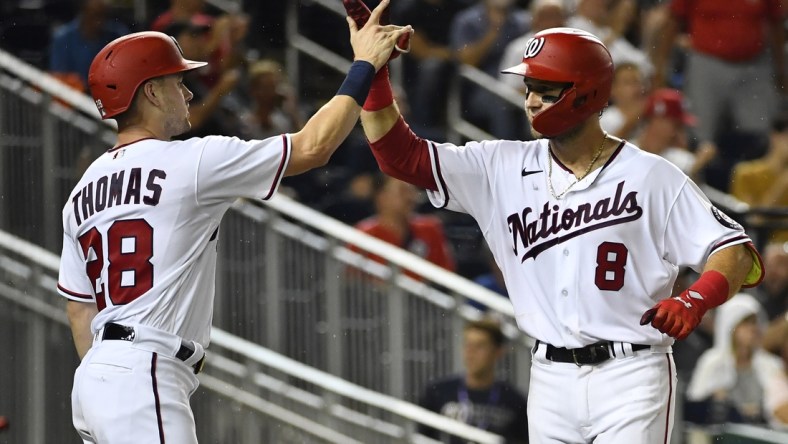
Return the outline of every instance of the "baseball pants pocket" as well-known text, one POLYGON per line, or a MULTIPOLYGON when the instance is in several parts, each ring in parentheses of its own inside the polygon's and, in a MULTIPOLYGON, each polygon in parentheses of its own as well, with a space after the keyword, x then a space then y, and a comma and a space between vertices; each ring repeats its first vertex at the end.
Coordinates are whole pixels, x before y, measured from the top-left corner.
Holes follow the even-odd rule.
POLYGON ((96 442, 104 444, 173 443, 191 444, 197 442, 193 416, 189 407, 188 391, 193 383, 184 376, 190 376, 181 363, 161 358, 158 354, 135 349, 114 341, 109 345, 103 343, 94 353, 90 362, 83 362, 75 377, 74 394, 74 422, 78 429, 90 435, 96 442))

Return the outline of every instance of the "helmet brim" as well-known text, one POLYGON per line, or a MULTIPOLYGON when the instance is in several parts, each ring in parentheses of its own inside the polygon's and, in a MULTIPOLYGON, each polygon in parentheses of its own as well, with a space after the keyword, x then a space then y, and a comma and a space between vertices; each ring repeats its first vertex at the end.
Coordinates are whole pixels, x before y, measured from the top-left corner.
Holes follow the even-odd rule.
POLYGON ((189 60, 185 60, 185 64, 187 68, 187 72, 188 71, 200 68, 205 66, 209 64, 206 62, 195 61, 189 60))
POLYGON ((521 76, 525 76, 525 74, 527 70, 527 64, 523 63, 519 64, 511 67, 501 71, 501 73, 506 74, 513 74, 521 76))

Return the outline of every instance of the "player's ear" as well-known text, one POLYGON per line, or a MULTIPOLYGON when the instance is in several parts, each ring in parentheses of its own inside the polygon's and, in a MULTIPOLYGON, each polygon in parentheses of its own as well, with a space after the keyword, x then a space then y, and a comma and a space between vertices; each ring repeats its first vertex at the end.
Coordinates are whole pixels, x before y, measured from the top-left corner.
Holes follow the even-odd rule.
POLYGON ((158 107, 162 105, 161 97, 158 93, 158 82, 154 81, 157 79, 151 79, 146 81, 140 86, 141 94, 145 100, 150 101, 153 105, 158 107))

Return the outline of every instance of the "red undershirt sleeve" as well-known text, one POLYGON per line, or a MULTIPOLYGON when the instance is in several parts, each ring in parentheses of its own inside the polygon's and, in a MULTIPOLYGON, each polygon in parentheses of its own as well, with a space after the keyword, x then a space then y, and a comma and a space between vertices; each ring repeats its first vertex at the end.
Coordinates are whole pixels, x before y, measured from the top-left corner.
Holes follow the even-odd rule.
POLYGON ((369 144, 382 172, 397 179, 407 182, 422 188, 434 191, 438 189, 433 173, 429 150, 429 142, 413 133, 401 116, 388 133, 379 140, 369 144))

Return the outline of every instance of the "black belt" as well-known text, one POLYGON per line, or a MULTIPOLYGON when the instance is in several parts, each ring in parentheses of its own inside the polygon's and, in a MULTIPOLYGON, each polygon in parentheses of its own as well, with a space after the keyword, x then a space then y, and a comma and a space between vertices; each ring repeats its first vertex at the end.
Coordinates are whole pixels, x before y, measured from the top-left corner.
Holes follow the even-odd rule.
MULTIPOLYGON (((573 363, 579 366, 584 365, 594 365, 599 364, 608 360, 612 357, 611 350, 615 353, 615 343, 610 341, 605 341, 591 344, 581 348, 570 349, 559 347, 555 347, 549 344, 537 340, 535 347, 536 351, 541 343, 546 346, 546 351, 545 358, 554 362, 573 363)), ((636 344, 631 344, 633 353, 634 352, 651 348, 650 345, 636 344)))
MULTIPOLYGON (((135 334, 134 328, 114 323, 107 323, 104 327, 102 338, 102 340, 116 340, 133 341, 135 334)), ((194 348, 190 343, 181 340, 181 344, 175 356, 178 360, 185 361, 192 357, 196 350, 194 348)), ((196 363, 192 367, 195 375, 200 373, 204 367, 205 355, 196 363)))

